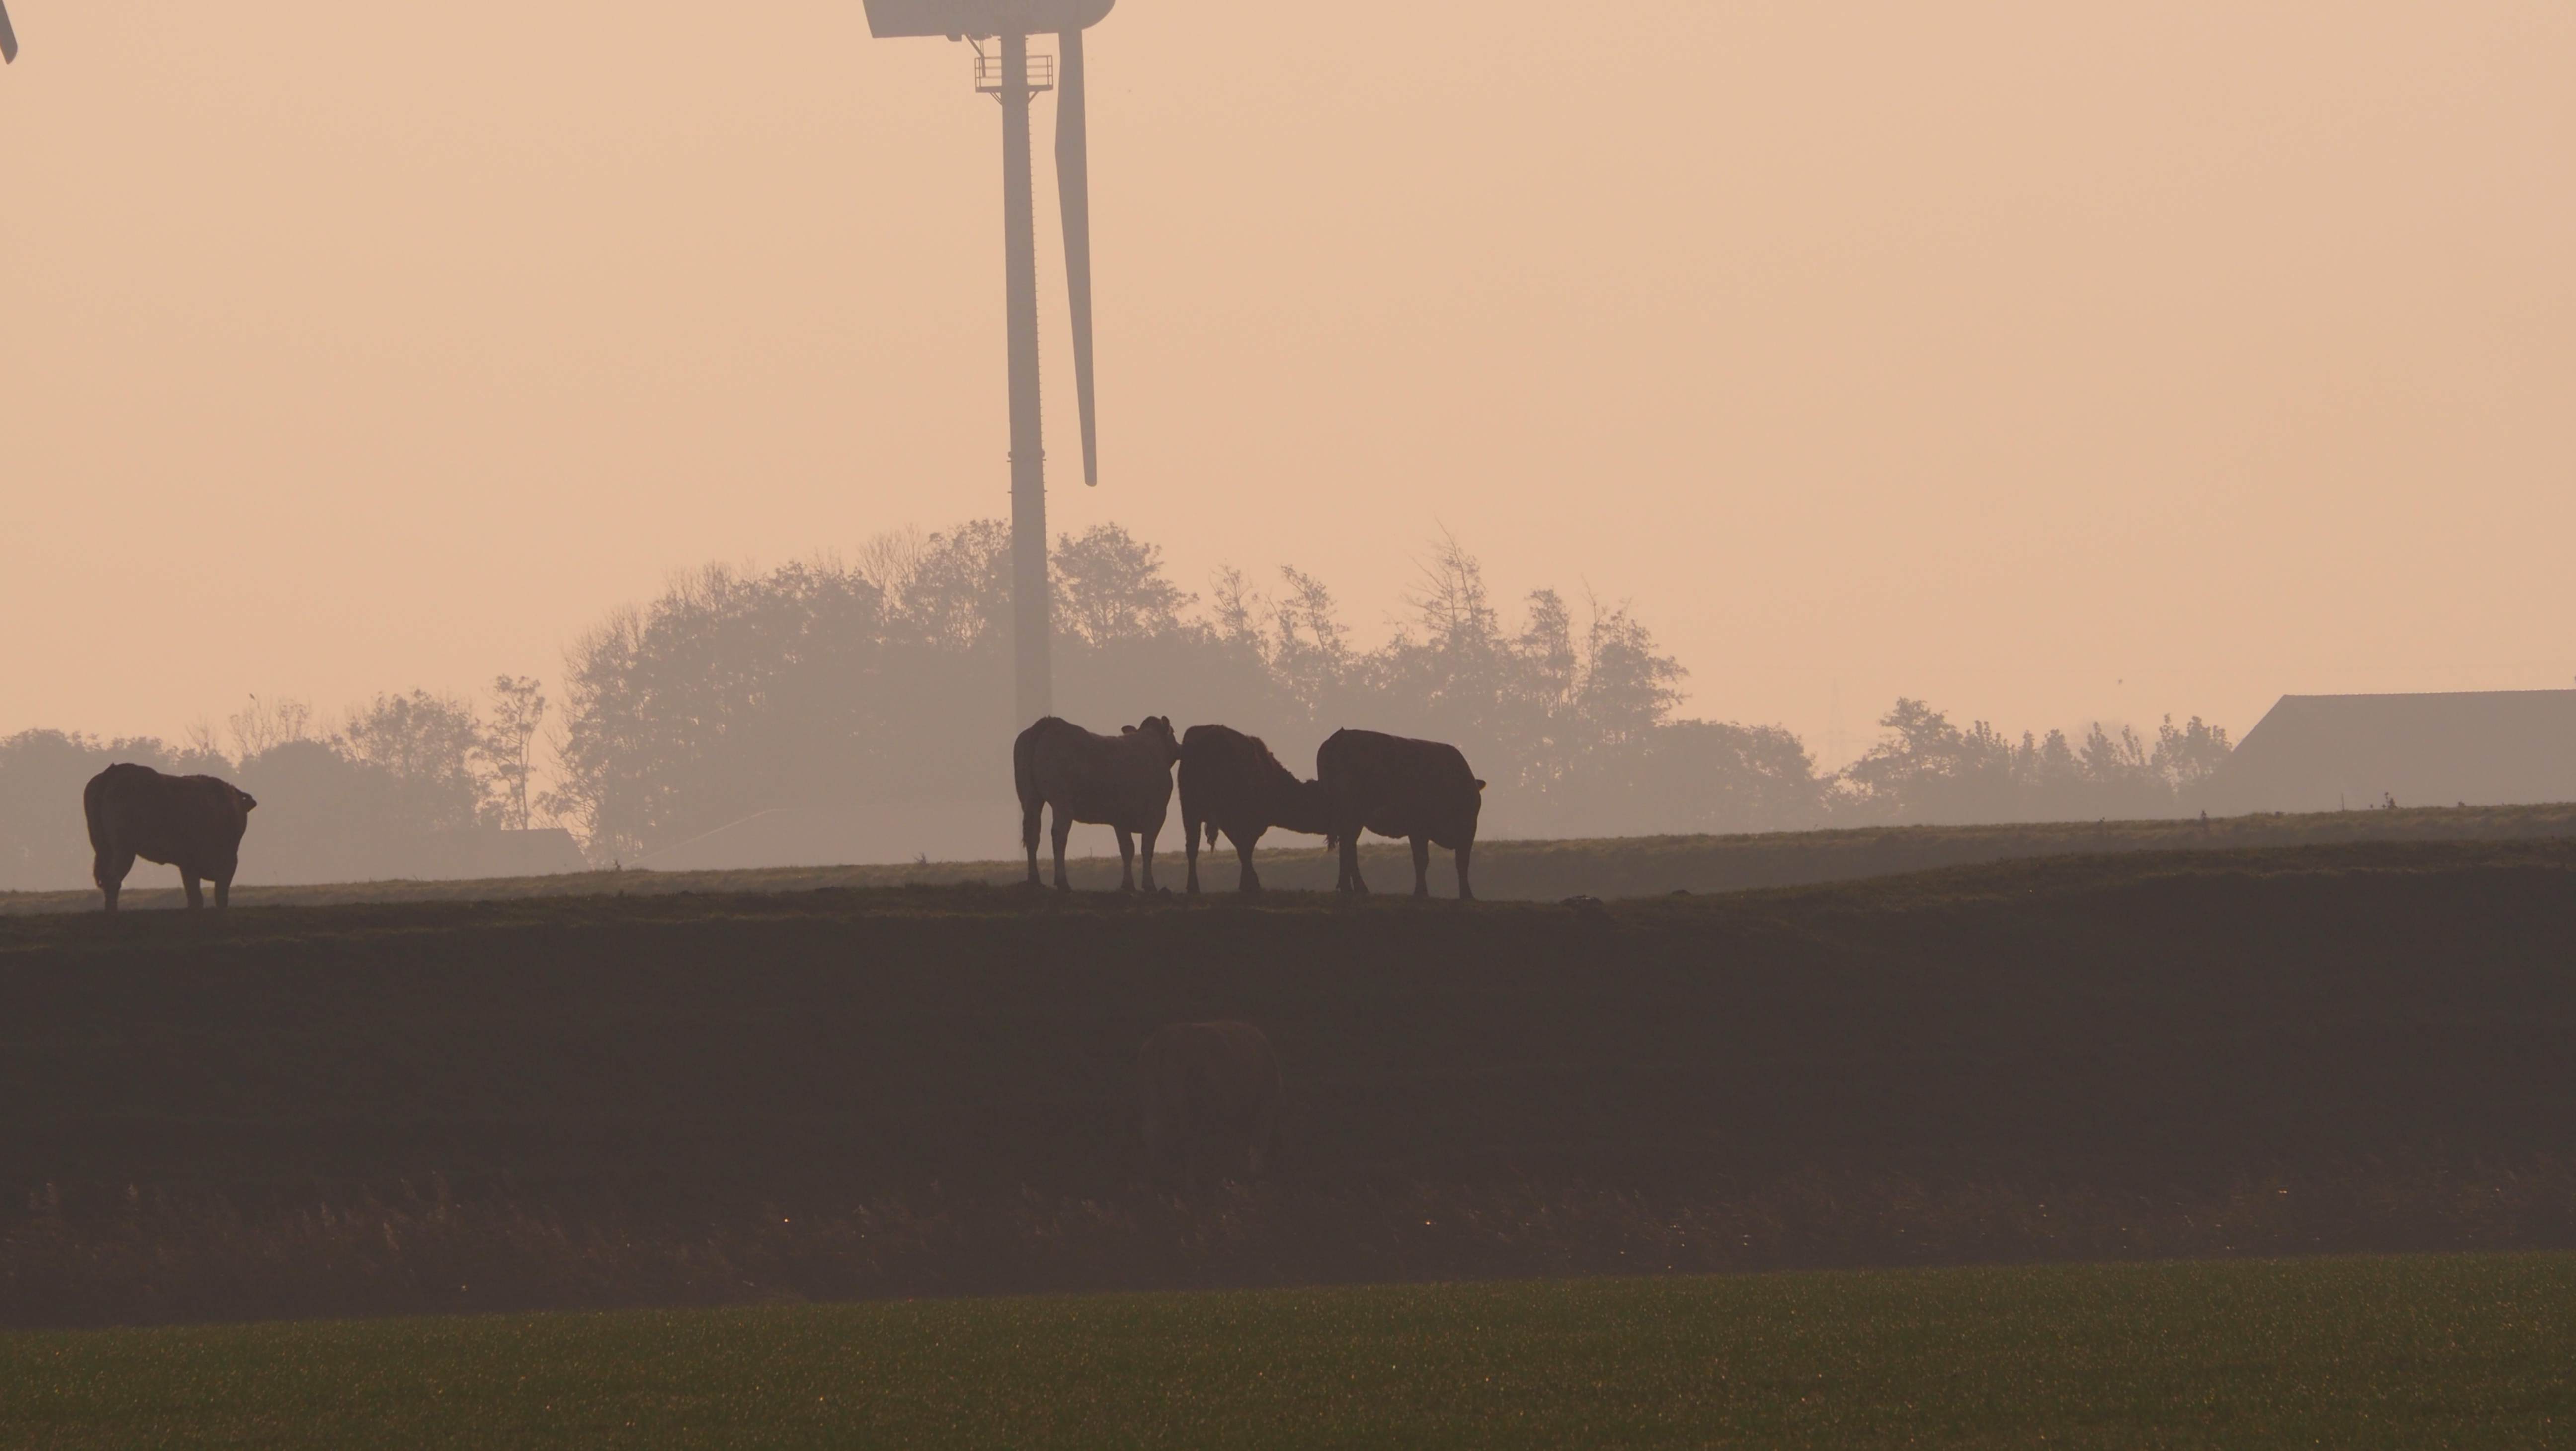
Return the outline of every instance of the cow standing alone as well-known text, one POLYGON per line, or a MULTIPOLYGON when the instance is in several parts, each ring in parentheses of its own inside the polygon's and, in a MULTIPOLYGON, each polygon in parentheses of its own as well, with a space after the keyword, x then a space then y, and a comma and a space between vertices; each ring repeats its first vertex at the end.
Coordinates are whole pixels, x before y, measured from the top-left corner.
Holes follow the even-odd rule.
POLYGON ((1040 883, 1037 855, 1042 807, 1053 807, 1054 886, 1069 891, 1065 860, 1069 830, 1076 821, 1114 826, 1122 862, 1122 892, 1137 888, 1134 835, 1143 835, 1143 886, 1154 890, 1153 853, 1157 836, 1167 818, 1179 748, 1168 717, 1150 717, 1116 737, 1103 737, 1050 715, 1024 730, 1014 744, 1014 775, 1021 806, 1030 887, 1040 883))
POLYGON ((108 767, 86 785, 83 802, 94 855, 94 879, 104 894, 106 912, 116 913, 121 885, 137 858, 178 867, 190 909, 203 907, 200 879, 212 879, 217 909, 228 907, 229 887, 236 873, 239 846, 256 799, 212 776, 170 776, 139 764, 121 763, 108 767))
POLYGON ((1265 1168, 1276 1138, 1281 1082, 1277 1061, 1265 1036, 1254 1025, 1238 1021, 1169 1024, 1146 1039, 1141 1056, 1142 1135, 1150 1160, 1194 1178, 1202 1166, 1257 1175, 1265 1168))
POLYGON ((1416 878, 1415 897, 1427 897, 1429 852, 1432 845, 1454 850, 1460 900, 1473 900, 1469 869, 1485 781, 1474 777, 1462 753, 1452 745, 1346 729, 1335 732, 1317 751, 1317 775, 1328 801, 1330 833, 1341 849, 1337 891, 1365 894, 1368 890, 1358 868, 1357 837, 1363 828, 1384 836, 1410 839, 1416 878))
POLYGON ((1220 830, 1233 841, 1240 861, 1239 891, 1252 894, 1263 890, 1252 860, 1260 836, 1273 827, 1322 836, 1329 831, 1328 811, 1320 782, 1301 781, 1277 760, 1262 740, 1221 725, 1196 725, 1182 738, 1178 773, 1187 862, 1186 892, 1195 896, 1200 890, 1197 870, 1198 834, 1204 828, 1208 847, 1216 846, 1220 830))

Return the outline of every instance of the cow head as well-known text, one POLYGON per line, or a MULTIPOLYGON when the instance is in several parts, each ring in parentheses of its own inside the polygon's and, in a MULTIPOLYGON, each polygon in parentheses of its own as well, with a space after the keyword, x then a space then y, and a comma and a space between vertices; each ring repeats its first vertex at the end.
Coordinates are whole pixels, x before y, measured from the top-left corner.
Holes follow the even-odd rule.
POLYGON ((1271 808, 1274 824, 1290 831, 1323 835, 1329 850, 1337 845, 1330 832, 1331 815, 1329 794, 1321 781, 1299 781, 1282 768, 1278 774, 1285 780, 1271 808))
POLYGON ((1180 753, 1178 740, 1170 719, 1165 716, 1149 716, 1128 733, 1144 737, 1153 741, 1167 766, 1178 761, 1180 753))

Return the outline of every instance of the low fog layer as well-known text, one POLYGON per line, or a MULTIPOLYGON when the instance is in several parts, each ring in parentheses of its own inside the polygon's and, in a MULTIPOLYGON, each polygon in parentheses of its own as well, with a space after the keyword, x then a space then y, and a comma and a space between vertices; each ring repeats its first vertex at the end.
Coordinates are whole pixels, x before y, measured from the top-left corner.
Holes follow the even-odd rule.
MULTIPOLYGON (((177 742, 30 731, 0 743, 0 889, 71 888, 86 879, 79 787, 115 759, 232 776, 259 799, 242 880, 271 882, 510 874, 578 866, 568 849, 501 839, 532 826, 568 830, 595 863, 653 864, 669 849, 764 811, 794 811, 847 819, 797 861, 1011 855, 1009 530, 989 519, 931 535, 883 535, 850 562, 822 560, 759 573, 704 568, 641 608, 617 611, 571 644, 563 679, 499 678, 474 699, 419 690, 378 696, 333 720, 300 701, 257 701, 177 742)), ((1057 543, 1058 709, 1103 731, 1153 713, 1258 732, 1301 775, 1330 731, 1351 724, 1457 743, 1487 781, 1487 837, 1766 831, 1836 825, 2160 816, 2196 809, 2229 749, 2227 734, 2200 722, 2010 736, 1902 698, 1883 717, 1883 740, 1843 771, 1820 771, 1805 742, 1784 727, 1695 719, 1679 705, 1688 673, 1628 605, 1546 590, 1498 601, 1475 557, 1453 542, 1433 554, 1409 602, 1413 616, 1382 641, 1361 638, 1324 580, 1289 568, 1270 581, 1224 572, 1205 595, 1178 587, 1154 544, 1107 524, 1057 543)), ((1107 832, 1084 828, 1076 849, 1104 850, 1107 832)))

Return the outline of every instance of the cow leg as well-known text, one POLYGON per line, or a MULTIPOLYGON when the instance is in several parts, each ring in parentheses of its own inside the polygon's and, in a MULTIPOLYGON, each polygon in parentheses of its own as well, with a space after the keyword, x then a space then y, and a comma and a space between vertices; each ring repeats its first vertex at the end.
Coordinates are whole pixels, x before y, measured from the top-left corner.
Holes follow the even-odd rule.
POLYGON ((117 912, 122 882, 130 872, 135 859, 133 852, 103 849, 97 852, 94 863, 94 880, 103 892, 106 912, 110 914, 117 912))
POLYGON ((228 864, 220 869, 212 878, 216 908, 220 911, 229 909, 229 888, 237 869, 235 865, 228 864))
POLYGON ((1154 871, 1154 855, 1161 824, 1157 822, 1146 827, 1141 834, 1141 876, 1143 889, 1150 894, 1156 890, 1154 871))
POLYGON ((191 869, 183 867, 180 873, 188 908, 193 911, 202 909, 203 901, 199 875, 191 869))
POLYGON ((1065 865, 1067 845, 1073 820, 1062 807, 1057 807, 1052 824, 1052 837, 1054 868, 1054 886, 1058 892, 1070 891, 1065 865))
POLYGON ((1458 898, 1462 901, 1476 900, 1470 884, 1469 871, 1474 839, 1470 834, 1457 848, 1455 858, 1458 883, 1458 898))
POLYGON ((1254 851, 1258 838, 1258 833, 1247 837, 1241 835, 1234 839, 1240 863, 1239 892, 1246 894, 1259 894, 1263 889, 1254 866, 1254 851))
POLYGON ((1183 823, 1186 870, 1185 877, 1185 895, 1196 896, 1201 892, 1197 868, 1201 823, 1194 819, 1185 817, 1183 823))
POLYGON ((1416 877, 1416 885, 1413 895, 1417 900, 1429 897, 1427 878, 1431 844, 1426 836, 1416 835, 1410 838, 1411 853, 1416 877))
POLYGON ((1336 889, 1341 892, 1365 895, 1368 890, 1358 864, 1357 830, 1340 835, 1340 879, 1336 889))
POLYGON ((1023 819, 1022 834, 1028 867, 1026 885, 1033 888, 1041 885, 1038 861, 1038 852, 1041 830, 1042 799, 1023 802, 1023 819))
POLYGON ((1130 829, 1122 825, 1114 828, 1122 864, 1121 892, 1130 893, 1136 890, 1135 867, 1135 838, 1130 829))

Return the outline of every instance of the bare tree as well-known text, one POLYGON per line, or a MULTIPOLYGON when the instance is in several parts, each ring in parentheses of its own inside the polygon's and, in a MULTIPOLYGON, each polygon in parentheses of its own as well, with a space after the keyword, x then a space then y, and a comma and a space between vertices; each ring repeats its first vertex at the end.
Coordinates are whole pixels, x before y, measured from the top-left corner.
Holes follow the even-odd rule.
POLYGON ((1268 603, 1253 591, 1243 571, 1230 565, 1217 569, 1211 580, 1210 614, 1219 637, 1229 642, 1247 645, 1266 658, 1266 643, 1261 634, 1261 615, 1268 603))
MULTIPOLYGON (((309 704, 286 696, 265 702, 254 694, 245 708, 227 717, 228 732, 233 746, 232 760, 243 763, 280 745, 308 739, 312 714, 309 704)), ((191 746, 211 747, 211 730, 201 743, 192 736, 191 746)))
POLYGON ((903 529, 883 531, 872 536, 859 549, 854 569, 856 574, 873 586, 890 602, 902 598, 919 572, 931 543, 917 526, 906 525, 903 529))
POLYGON ((530 791, 533 745, 548 706, 536 677, 497 676, 492 684, 493 706, 490 720, 484 724, 478 752, 489 768, 500 802, 501 825, 506 829, 527 831, 531 824, 530 791))
POLYGON ((183 751, 194 757, 213 760, 225 759, 219 746, 216 730, 211 720, 202 716, 187 725, 184 732, 183 751))

